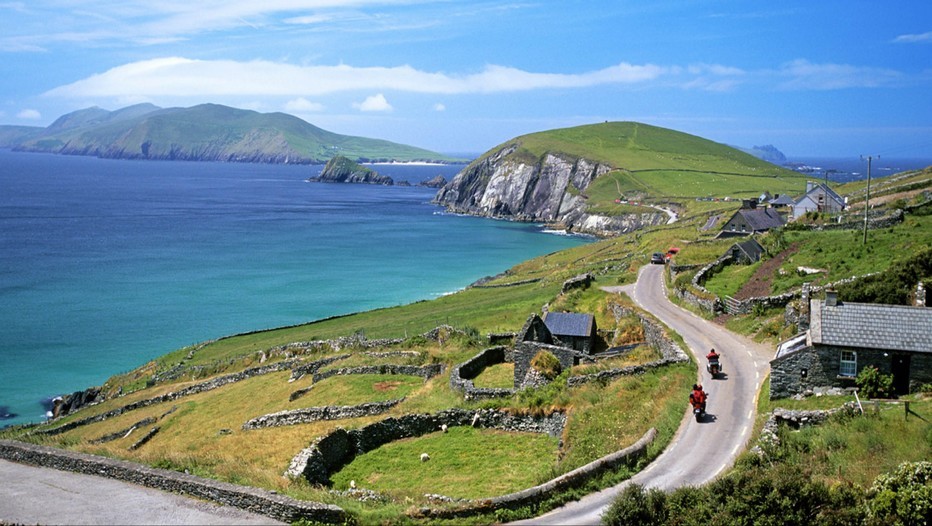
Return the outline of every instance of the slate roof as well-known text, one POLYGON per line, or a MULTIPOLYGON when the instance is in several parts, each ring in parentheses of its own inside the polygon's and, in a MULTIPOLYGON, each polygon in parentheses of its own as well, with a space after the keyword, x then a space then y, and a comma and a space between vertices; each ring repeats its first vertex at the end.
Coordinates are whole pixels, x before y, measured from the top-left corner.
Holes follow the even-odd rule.
POLYGON ((743 242, 737 243, 734 245, 752 261, 754 262, 759 261, 765 249, 754 239, 750 239, 743 242))
POLYGON ((810 331, 812 343, 854 348, 912 351, 932 354, 932 308, 892 305, 839 302, 834 306, 826 306, 822 300, 812 300, 810 331))
POLYGON ((794 204, 795 202, 793 198, 786 194, 783 194, 771 200, 768 203, 772 206, 789 206, 794 204))
POLYGON ((777 228, 785 224, 784 218, 775 210, 771 208, 757 208, 753 209, 739 209, 736 213, 741 215, 752 231, 766 231, 773 228, 777 228))
POLYGON ((807 192, 794 201, 794 204, 800 204, 807 198, 811 199, 815 204, 819 201, 811 196, 823 192, 827 199, 831 199, 843 208, 845 204, 844 199, 839 194, 823 183, 819 183, 813 185, 807 192))
POLYGON ((590 314, 549 312, 544 320, 544 322, 553 335, 560 336, 567 336, 586 337, 591 336, 594 323, 594 317, 590 314))

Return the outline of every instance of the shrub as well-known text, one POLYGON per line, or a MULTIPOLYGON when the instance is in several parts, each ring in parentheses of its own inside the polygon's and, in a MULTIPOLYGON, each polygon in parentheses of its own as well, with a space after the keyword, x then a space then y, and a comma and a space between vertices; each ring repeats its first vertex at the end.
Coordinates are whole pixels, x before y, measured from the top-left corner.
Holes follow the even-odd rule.
POLYGON ((531 367, 542 374, 548 380, 553 381, 562 371, 562 367, 558 358, 548 351, 539 351, 532 359, 530 363, 531 367))
POLYGON ((892 398, 896 396, 893 387, 893 376, 882 374, 875 366, 868 366, 863 368, 856 378, 856 384, 861 394, 867 398, 892 398))
POLYGON ((869 490, 866 505, 867 524, 911 525, 927 524, 932 512, 932 462, 924 462, 907 462, 900 465, 896 471, 878 476, 869 490))
POLYGON ((612 504, 602 517, 602 523, 609 526, 618 525, 649 525, 662 524, 667 521, 666 493, 658 489, 645 490, 643 486, 636 484, 631 484, 626 487, 612 504))

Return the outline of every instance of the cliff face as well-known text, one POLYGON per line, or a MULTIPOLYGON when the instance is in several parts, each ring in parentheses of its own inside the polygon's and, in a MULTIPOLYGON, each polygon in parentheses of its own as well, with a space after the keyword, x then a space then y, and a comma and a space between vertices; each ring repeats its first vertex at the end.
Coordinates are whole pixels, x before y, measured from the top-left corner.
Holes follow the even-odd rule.
POLYGON ((610 166, 585 159, 547 153, 536 164, 528 164, 511 155, 519 146, 512 144, 469 165, 440 190, 433 201, 454 212, 497 218, 558 224, 570 231, 605 236, 614 235, 666 222, 664 213, 608 216, 587 213, 585 191, 592 181, 612 170, 610 166))

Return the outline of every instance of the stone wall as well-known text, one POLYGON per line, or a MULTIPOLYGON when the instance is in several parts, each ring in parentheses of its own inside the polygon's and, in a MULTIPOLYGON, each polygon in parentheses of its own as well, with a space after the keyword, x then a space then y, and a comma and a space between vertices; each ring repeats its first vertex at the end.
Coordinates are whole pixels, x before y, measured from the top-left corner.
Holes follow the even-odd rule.
POLYGON ((130 411, 208 391, 253 377, 289 369, 294 366, 297 360, 288 360, 248 369, 237 373, 222 376, 175 391, 151 398, 137 401, 101 414, 88 417, 70 422, 58 427, 33 431, 35 434, 55 435, 63 433, 84 425, 103 421, 130 411))
POLYGON ((343 354, 337 356, 321 359, 307 363, 297 364, 293 367, 289 382, 299 379, 308 374, 315 374, 320 368, 330 364, 350 357, 352 354, 343 354))
MULTIPOLYGON (((344 524, 349 518, 343 509, 333 505, 297 500, 265 490, 222 482, 173 471, 154 468, 120 460, 14 441, 0 440, 0 458, 13 462, 109 478, 157 489, 191 496, 274 518, 279 521, 292 522, 303 519, 323 523, 344 524)), ((119 506, 120 502, 114 502, 113 506, 119 506)))
POLYGON ((550 352, 559 360, 562 370, 566 370, 577 364, 585 362, 594 363, 595 360, 588 354, 565 347, 563 347, 528 341, 521 341, 516 344, 513 359, 515 368, 514 373, 515 383, 515 387, 521 387, 531 368, 531 361, 539 352, 544 351, 550 352))
POLYGON ((439 431, 444 424, 449 427, 464 426, 498 429, 515 432, 526 432, 545 433, 554 437, 560 437, 566 424, 566 415, 559 411, 546 416, 515 415, 499 410, 478 410, 450 409, 434 414, 415 414, 389 418, 355 430, 348 431, 340 429, 316 440, 307 448, 294 457, 285 475, 293 477, 305 477, 311 484, 331 485, 330 475, 352 461, 355 456, 368 452, 390 442, 405 438, 416 437, 439 431))
POLYGON ((431 364, 424 366, 381 364, 382 365, 362 366, 327 370, 322 372, 315 372, 312 380, 316 383, 332 376, 347 375, 374 374, 389 375, 405 375, 422 377, 426 380, 443 373, 443 364, 431 364))
MULTIPOLYGON (((647 343, 661 352, 661 359, 645 364, 616 368, 587 375, 573 376, 568 379, 568 386, 575 386, 594 381, 605 382, 623 376, 644 374, 648 370, 673 364, 687 362, 691 359, 680 346, 668 336, 664 327, 646 315, 638 313, 647 343)), ((617 319, 629 315, 632 311, 619 305, 612 305, 613 313, 617 319)))
POLYGON ((242 429, 247 430, 303 424, 323 420, 334 420, 378 415, 383 413, 402 402, 404 398, 379 402, 374 402, 351 406, 331 406, 313 407, 282 411, 253 418, 243 424, 242 429))
POLYGON ((454 390, 463 392, 466 400, 477 400, 509 396, 514 393, 516 389, 494 388, 476 388, 472 380, 476 378, 486 367, 513 361, 513 352, 502 346, 498 346, 483 350, 475 356, 467 361, 454 367, 451 371, 450 380, 450 387, 454 390))
POLYGON ((781 425, 788 425, 795 429, 824 423, 831 417, 838 414, 856 415, 859 407, 853 402, 849 402, 837 408, 826 410, 793 410, 778 408, 772 411, 761 432, 757 445, 753 447, 751 451, 761 455, 766 451, 780 444, 778 432, 781 425))

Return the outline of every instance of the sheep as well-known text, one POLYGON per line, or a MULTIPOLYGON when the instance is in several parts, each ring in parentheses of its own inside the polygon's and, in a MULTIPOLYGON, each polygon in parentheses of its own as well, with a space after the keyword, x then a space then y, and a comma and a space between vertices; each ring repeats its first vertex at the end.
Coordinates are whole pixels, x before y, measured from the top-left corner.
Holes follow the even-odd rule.
POLYGON ((448 427, 446 424, 442 424, 441 426, 441 430, 443 433, 447 433, 448 429, 448 427))
POLYGON ((420 456, 420 460, 423 462, 425 462, 429 460, 430 458, 430 456, 426 453, 422 453, 420 456))
POLYGON ((356 484, 355 480, 351 480, 349 483, 350 490, 351 489, 356 489, 356 484))

